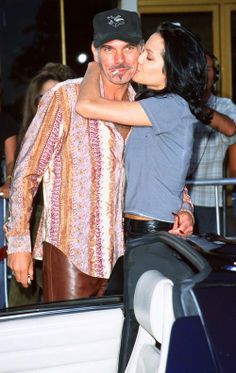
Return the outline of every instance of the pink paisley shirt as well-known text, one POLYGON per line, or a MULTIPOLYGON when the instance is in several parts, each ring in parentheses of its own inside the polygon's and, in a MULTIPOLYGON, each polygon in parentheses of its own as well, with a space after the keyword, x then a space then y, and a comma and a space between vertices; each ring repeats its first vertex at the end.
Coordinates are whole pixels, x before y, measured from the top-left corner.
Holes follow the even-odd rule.
MULTIPOLYGON (((42 258, 42 242, 46 241, 54 245, 68 256, 77 268, 85 273, 95 277, 108 278, 118 257, 124 254, 122 215, 122 207, 124 176, 124 166, 123 159, 125 142, 113 123, 82 119, 76 112, 75 108, 81 79, 75 79, 60 83, 42 97, 37 113, 26 134, 15 168, 12 182, 10 200, 10 217, 5 227, 8 241, 8 253, 21 252, 31 252, 29 222, 32 210, 32 201, 41 180, 43 180, 44 202, 44 209, 34 249, 33 257, 42 258)), ((134 98, 134 90, 129 88, 130 99, 134 98)))

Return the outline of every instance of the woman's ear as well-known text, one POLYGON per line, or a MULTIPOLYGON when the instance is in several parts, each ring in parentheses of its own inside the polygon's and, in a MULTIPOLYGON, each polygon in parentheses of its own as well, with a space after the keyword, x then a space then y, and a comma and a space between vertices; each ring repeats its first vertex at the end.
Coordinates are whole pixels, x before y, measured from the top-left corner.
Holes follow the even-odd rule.
POLYGON ((91 49, 92 49, 93 57, 95 62, 98 62, 98 51, 94 46, 94 44, 92 44, 91 49))

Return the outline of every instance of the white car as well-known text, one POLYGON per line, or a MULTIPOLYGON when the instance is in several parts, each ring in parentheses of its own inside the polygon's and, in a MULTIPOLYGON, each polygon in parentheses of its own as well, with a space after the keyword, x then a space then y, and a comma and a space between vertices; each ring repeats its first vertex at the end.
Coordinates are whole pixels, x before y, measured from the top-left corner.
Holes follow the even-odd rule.
POLYGON ((101 373, 197 373, 226 372, 234 373, 236 365, 236 350, 235 346, 236 332, 236 245, 232 242, 222 242, 206 238, 192 237, 187 241, 164 232, 154 233, 129 241, 124 262, 124 294, 111 295, 115 288, 119 292, 117 269, 122 267, 122 259, 114 270, 108 290, 110 294, 103 297, 56 303, 42 304, 25 308, 7 309, 0 314, 0 373, 10 372, 101 373))

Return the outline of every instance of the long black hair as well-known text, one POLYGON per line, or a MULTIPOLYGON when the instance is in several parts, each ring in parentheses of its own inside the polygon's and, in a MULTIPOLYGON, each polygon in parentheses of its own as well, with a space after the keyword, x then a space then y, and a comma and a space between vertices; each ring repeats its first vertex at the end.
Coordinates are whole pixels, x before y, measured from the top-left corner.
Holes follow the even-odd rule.
POLYGON ((136 96, 136 100, 158 95, 164 95, 169 93, 176 94, 182 97, 188 102, 190 110, 195 117, 202 122, 208 124, 212 118, 212 112, 204 106, 203 98, 207 83, 207 65, 205 51, 199 37, 186 28, 170 22, 162 22, 158 27, 156 31, 163 38, 165 47, 163 56, 164 62, 164 70, 166 77, 166 87, 161 91, 145 89, 136 96))

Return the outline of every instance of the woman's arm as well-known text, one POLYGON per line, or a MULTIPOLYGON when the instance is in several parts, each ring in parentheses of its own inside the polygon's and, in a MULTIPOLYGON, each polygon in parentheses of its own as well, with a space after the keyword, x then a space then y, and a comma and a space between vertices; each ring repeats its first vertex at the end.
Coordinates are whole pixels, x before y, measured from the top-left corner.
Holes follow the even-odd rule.
MULTIPOLYGON (((111 100, 101 97, 100 92, 100 70, 99 65, 95 62, 90 62, 88 66, 85 76, 80 86, 79 96, 76 107, 77 112, 83 117, 91 119, 98 119, 106 121, 110 121, 124 125, 147 126, 151 126, 151 122, 142 107, 138 102, 120 101, 111 100)), ((116 88, 120 88, 118 84, 116 88)))
POLYGON ((3 193, 3 197, 5 198, 9 198, 9 193, 11 181, 12 174, 14 166, 15 161, 16 145, 16 135, 13 135, 6 139, 4 143, 4 147, 6 163, 6 179, 5 184, 0 187, 0 192, 3 193))
POLYGON ((15 157, 17 140, 16 135, 10 137, 5 140, 5 149, 6 167, 6 175, 10 175, 11 177, 13 170, 15 161, 15 157))

